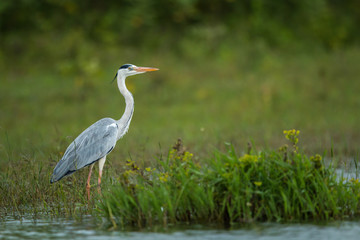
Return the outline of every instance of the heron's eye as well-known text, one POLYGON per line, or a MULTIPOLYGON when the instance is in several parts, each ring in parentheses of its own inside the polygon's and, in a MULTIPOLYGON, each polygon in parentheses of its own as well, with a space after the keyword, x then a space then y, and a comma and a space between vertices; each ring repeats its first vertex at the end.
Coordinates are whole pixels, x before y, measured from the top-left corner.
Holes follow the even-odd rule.
POLYGON ((129 67, 128 69, 129 71, 133 71, 135 69, 133 67, 129 67))

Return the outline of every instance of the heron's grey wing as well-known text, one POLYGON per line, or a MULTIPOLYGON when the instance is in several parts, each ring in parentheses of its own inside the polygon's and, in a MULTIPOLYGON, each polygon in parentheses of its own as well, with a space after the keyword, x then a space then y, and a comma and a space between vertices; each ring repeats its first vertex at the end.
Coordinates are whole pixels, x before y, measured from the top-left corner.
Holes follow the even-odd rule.
POLYGON ((115 120, 109 118, 105 118, 98 121, 82 132, 69 146, 66 150, 62 158, 58 163, 55 168, 51 179, 51 183, 60 180, 61 178, 74 172, 97 161, 103 157, 110 153, 115 146, 117 140, 118 126, 115 120))

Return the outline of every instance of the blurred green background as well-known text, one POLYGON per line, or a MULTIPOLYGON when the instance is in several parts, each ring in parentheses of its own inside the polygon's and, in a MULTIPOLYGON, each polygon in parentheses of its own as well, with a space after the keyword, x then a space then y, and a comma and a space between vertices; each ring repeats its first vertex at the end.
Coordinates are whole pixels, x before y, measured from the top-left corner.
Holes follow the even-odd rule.
POLYGON ((136 0, 107 1, 69 0, 1 0, 0 5, 0 168, 6 167, 8 161, 16 161, 25 155, 54 164, 58 161, 68 144, 88 126, 103 117, 121 118, 124 108, 124 101, 115 84, 110 84, 119 66, 126 63, 160 68, 160 71, 130 78, 126 81, 135 98, 135 112, 129 133, 119 143, 111 158, 120 160, 131 157, 136 160, 151 159, 167 150, 180 137, 190 150, 200 156, 207 156, 216 148, 222 148, 227 141, 246 149, 247 141, 252 141, 258 148, 277 147, 284 143, 282 130, 293 128, 301 130, 300 146, 310 152, 334 149, 335 153, 344 156, 358 155, 360 143, 360 81, 360 47, 360 0, 280 0, 276 1, 254 0, 237 1, 233 0, 160 0, 156 1, 136 0))

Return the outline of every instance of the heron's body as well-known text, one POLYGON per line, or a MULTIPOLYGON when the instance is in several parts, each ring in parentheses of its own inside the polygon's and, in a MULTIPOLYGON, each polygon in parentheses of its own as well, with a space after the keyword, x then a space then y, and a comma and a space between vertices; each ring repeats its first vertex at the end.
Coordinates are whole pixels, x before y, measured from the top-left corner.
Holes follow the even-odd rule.
POLYGON ((130 64, 126 64, 121 66, 117 73, 117 82, 120 92, 124 96, 126 105, 124 114, 122 116, 118 121, 110 118, 104 118, 96 122, 81 133, 69 146, 66 150, 62 158, 58 163, 55 168, 51 179, 51 183, 58 181, 65 176, 69 175, 82 168, 91 165, 87 186, 90 189, 90 179, 92 167, 95 162, 99 162, 99 185, 101 180, 102 169, 106 159, 106 157, 113 149, 120 138, 125 135, 128 130, 133 115, 134 107, 134 100, 132 95, 126 87, 125 80, 127 76, 143 73, 147 71, 154 71, 159 69, 151 68, 137 67, 130 64))
POLYGON ((117 135, 119 131, 119 128, 115 120, 109 118, 105 118, 98 121, 92 125, 80 134, 69 146, 65 152, 62 158, 55 167, 51 181, 51 183, 58 181, 65 176, 74 173, 75 171, 92 164, 98 161, 104 157, 112 151, 117 141, 117 135))

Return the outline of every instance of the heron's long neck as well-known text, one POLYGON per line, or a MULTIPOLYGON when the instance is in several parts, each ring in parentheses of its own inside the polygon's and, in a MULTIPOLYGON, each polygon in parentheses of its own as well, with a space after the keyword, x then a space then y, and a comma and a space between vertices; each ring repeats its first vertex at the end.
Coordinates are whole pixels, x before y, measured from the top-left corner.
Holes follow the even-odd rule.
POLYGON ((125 83, 125 79, 126 77, 120 74, 118 74, 117 80, 118 86, 120 93, 124 96, 126 105, 124 114, 122 116, 117 122, 119 129, 117 140, 121 138, 127 131, 129 127, 132 117, 134 109, 134 101, 133 97, 131 93, 126 87, 125 83))

